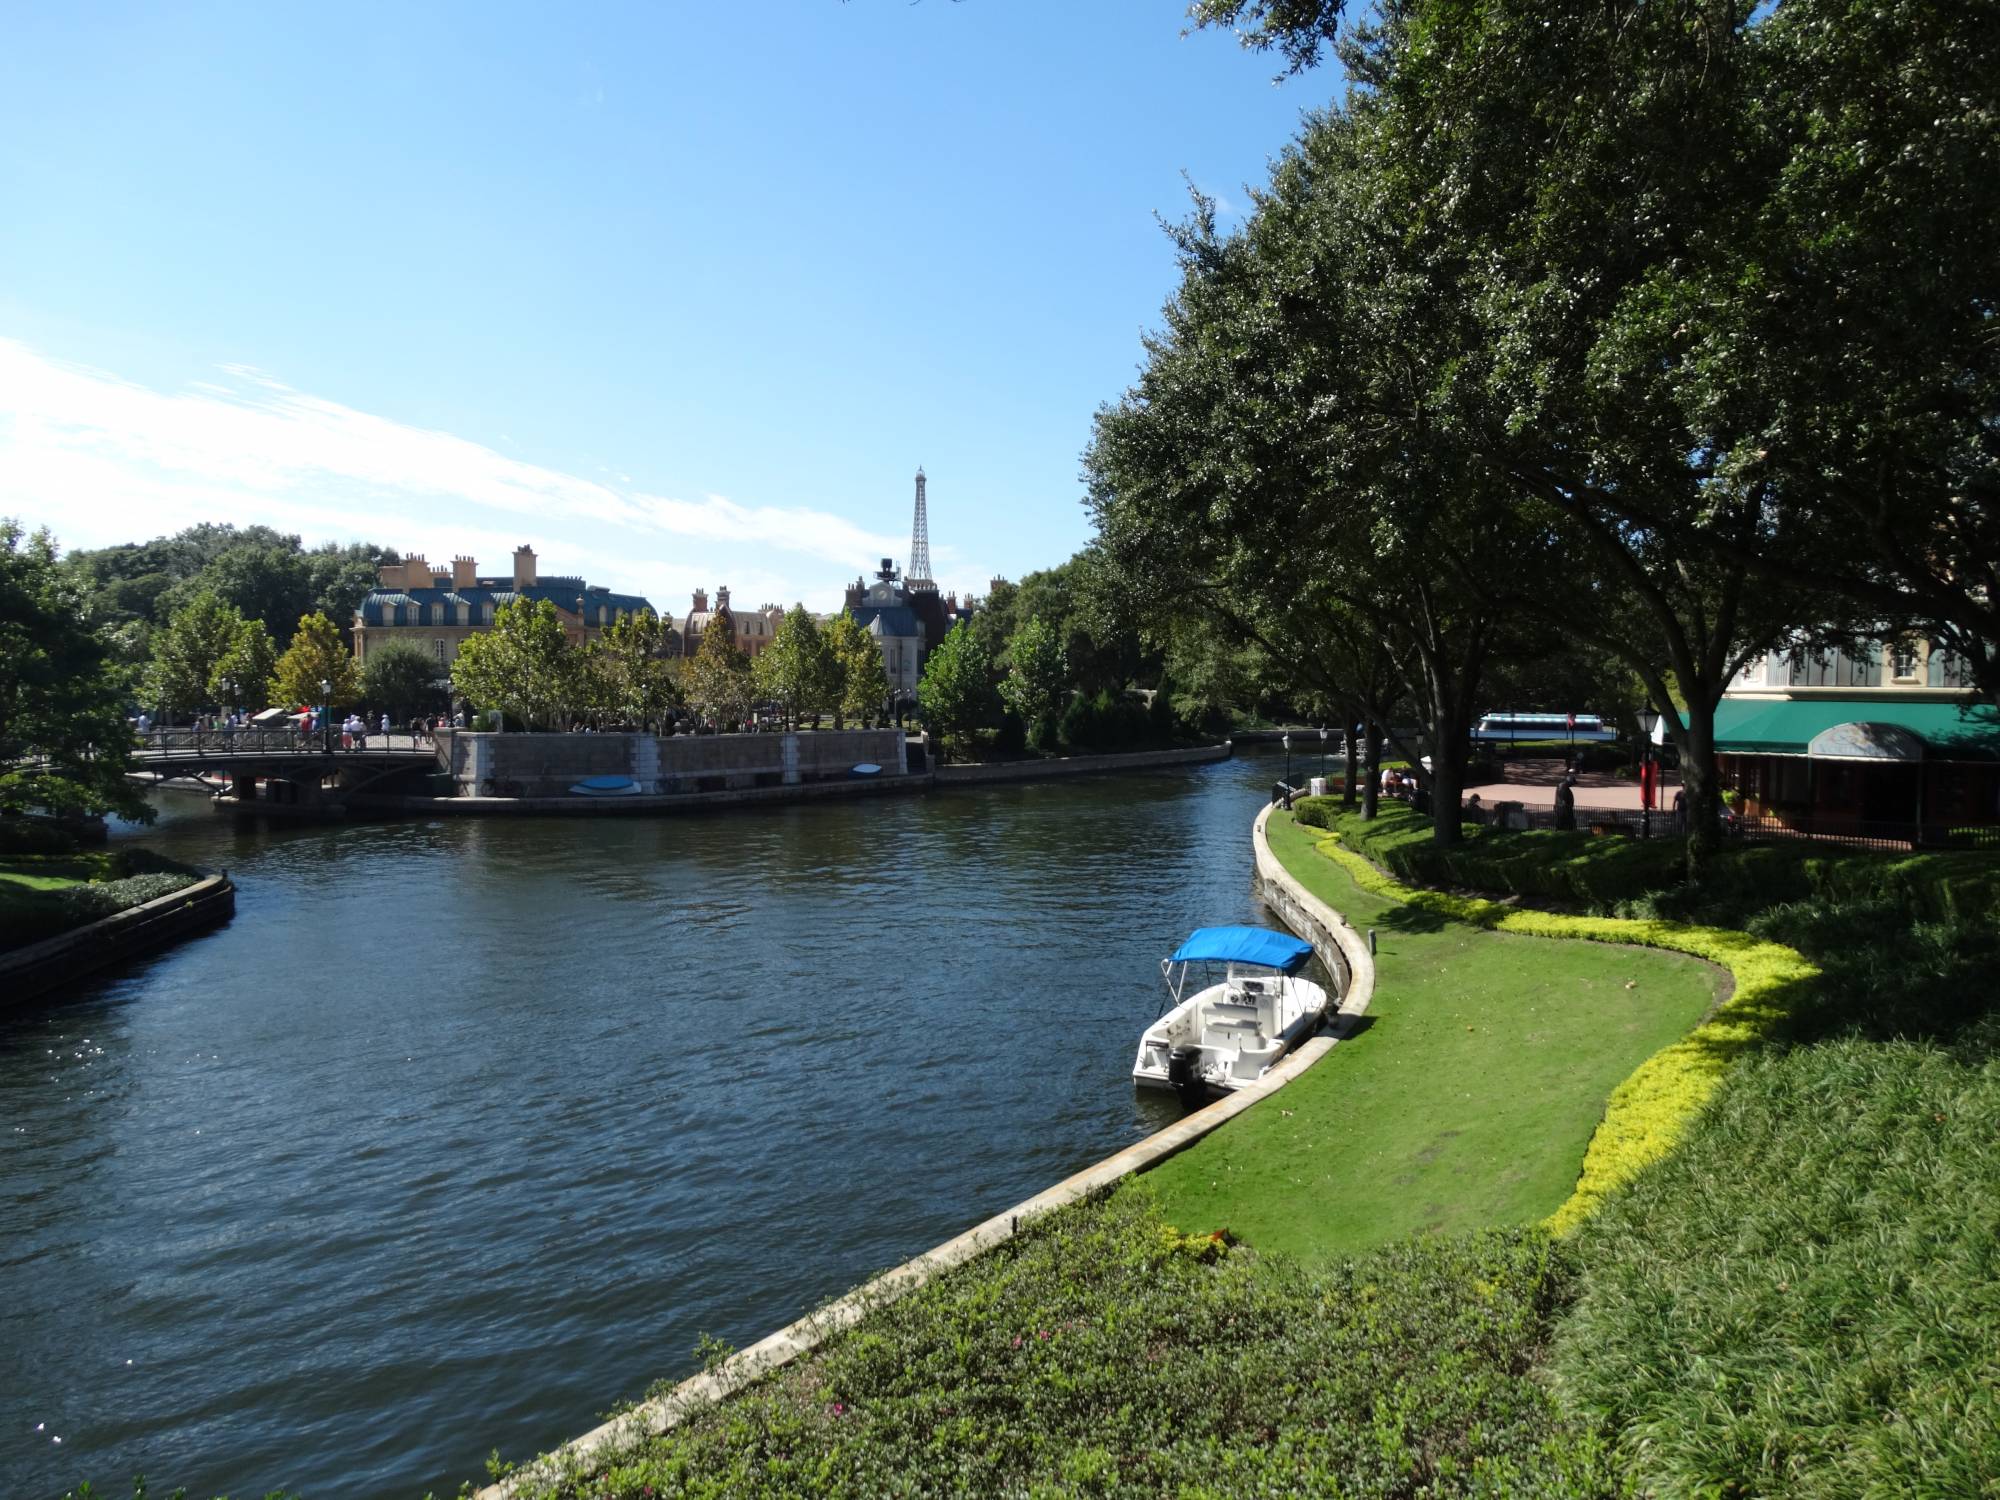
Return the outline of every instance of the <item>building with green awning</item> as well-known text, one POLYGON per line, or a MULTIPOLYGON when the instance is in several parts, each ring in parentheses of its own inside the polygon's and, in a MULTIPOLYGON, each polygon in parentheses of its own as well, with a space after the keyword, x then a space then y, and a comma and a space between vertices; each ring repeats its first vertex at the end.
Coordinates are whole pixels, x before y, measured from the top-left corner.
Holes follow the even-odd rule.
POLYGON ((1914 748, 1922 759, 1985 762, 2000 761, 2000 711, 1989 705, 1963 702, 1917 702, 1885 693, 1868 697, 1793 699, 1725 697, 1717 707, 1715 745, 1720 754, 1809 756, 1828 758, 1902 760, 1914 748), (1839 735, 1839 730, 1882 726, 1902 733, 1839 735))

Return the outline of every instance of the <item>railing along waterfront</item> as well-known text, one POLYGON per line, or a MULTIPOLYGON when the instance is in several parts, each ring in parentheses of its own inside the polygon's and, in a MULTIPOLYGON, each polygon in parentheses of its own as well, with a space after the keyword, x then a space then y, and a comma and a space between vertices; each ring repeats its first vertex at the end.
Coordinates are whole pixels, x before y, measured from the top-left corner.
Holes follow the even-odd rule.
POLYGON ((383 734, 378 731, 349 734, 336 727, 307 732, 294 728, 236 728, 150 730, 136 736, 136 748, 146 759, 211 757, 217 754, 254 755, 298 754, 321 755, 356 752, 430 754, 432 741, 403 732, 383 734))

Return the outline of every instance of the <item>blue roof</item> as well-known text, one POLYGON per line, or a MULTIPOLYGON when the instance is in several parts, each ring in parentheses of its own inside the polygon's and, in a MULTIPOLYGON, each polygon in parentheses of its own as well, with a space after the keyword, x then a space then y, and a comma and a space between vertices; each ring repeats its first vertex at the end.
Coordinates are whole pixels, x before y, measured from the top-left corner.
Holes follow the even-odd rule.
POLYGON ((1291 935, 1267 929, 1242 926, 1198 928, 1171 957, 1172 962, 1211 960, 1245 963, 1275 969, 1287 974, 1299 972, 1313 955, 1309 944, 1291 935))
POLYGON ((575 612, 581 595, 586 613, 593 620, 599 606, 608 606, 613 614, 652 611, 651 603, 642 596, 620 594, 568 580, 553 580, 515 590, 511 583, 499 586, 485 584, 463 589, 374 589, 359 606, 364 625, 374 626, 397 622, 385 618, 385 611, 414 606, 420 614, 417 623, 428 623, 429 605, 447 605, 448 615, 442 624, 456 624, 456 606, 462 602, 471 607, 472 623, 484 624, 481 606, 491 603, 496 609, 519 599, 548 600, 565 610, 575 612))
POLYGON ((852 607, 849 612, 864 629, 876 619, 880 618, 883 634, 893 637, 914 638, 921 632, 915 612, 906 605, 863 605, 852 607))

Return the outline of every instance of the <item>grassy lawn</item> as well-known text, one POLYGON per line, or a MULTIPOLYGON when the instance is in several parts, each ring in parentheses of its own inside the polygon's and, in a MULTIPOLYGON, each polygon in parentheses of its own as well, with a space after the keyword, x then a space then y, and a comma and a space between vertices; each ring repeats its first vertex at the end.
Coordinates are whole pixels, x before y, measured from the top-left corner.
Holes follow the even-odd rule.
POLYGON ((64 856, 25 856, 0 860, 0 951, 31 944, 192 883, 194 875, 159 859, 130 854, 83 853, 64 856))
POLYGON ((1540 1220, 1561 1205, 1576 1183, 1587 1144, 1613 1088, 1643 1060, 1690 1029, 1715 1004, 1722 975, 1698 962, 1659 952, 1489 933, 1369 896, 1314 846, 1320 835, 1279 812, 1268 824, 1273 852, 1302 883, 1360 927, 1378 930, 1377 983, 1367 1028, 1273 1098, 1146 1175, 1166 1219, 1191 1233, 1224 1227, 1258 1247, 1308 1256, 1355 1253, 1419 1231, 1447 1233, 1540 1220))

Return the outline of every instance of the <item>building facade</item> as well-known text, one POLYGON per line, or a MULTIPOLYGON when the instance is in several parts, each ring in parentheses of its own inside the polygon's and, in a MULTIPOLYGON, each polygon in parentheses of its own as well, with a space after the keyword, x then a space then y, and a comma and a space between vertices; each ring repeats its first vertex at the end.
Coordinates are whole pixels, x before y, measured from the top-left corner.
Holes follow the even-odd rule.
POLYGON ((691 609, 683 616, 680 626, 681 654, 691 657, 698 652, 701 636, 718 620, 725 621, 734 632, 738 648, 748 656, 755 657, 770 644, 786 612, 782 606, 767 603, 754 610, 736 610, 731 606, 729 587, 718 587, 712 609, 706 589, 693 590, 691 609))
POLYGON ((480 576, 473 558, 455 557, 449 571, 431 567, 421 554, 380 568, 378 586, 358 606, 353 625, 354 656, 358 664, 393 642, 413 645, 436 662, 440 679, 446 676, 463 640, 492 626, 497 609, 521 599, 551 601, 572 644, 581 645, 624 616, 653 609, 644 597, 617 593, 572 576, 540 577, 533 548, 524 545, 515 551, 511 576, 480 576))
POLYGON ((1716 715, 1716 749, 1723 786, 1737 794, 1739 808, 1751 816, 1813 833, 1901 839, 1928 844, 1983 841, 2000 823, 2000 712, 1976 699, 1965 662, 1921 638, 1899 637, 1840 649, 1788 648, 1754 662, 1727 688, 1716 715))

